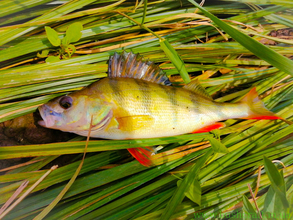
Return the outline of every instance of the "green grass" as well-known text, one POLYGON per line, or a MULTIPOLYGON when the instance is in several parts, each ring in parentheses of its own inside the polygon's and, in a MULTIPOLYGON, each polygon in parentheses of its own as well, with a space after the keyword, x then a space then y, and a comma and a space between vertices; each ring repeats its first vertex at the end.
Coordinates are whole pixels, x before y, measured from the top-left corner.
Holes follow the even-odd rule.
POLYGON ((81 137, 62 143, 0 147, 0 159, 32 157, 32 163, 0 173, 0 204, 4 204, 25 180, 29 180, 29 187, 47 171, 48 164, 66 154, 72 154, 72 160, 55 170, 3 219, 32 219, 40 213, 56 198, 61 200, 51 211, 45 214, 47 219, 206 219, 240 216, 249 218, 249 213, 258 213, 252 201, 247 184, 255 191, 258 179, 257 175, 259 166, 265 166, 261 173, 257 203, 265 219, 271 214, 292 216, 293 210, 293 159, 292 138, 293 100, 293 61, 289 59, 293 55, 292 40, 269 36, 269 31, 293 27, 292 1, 207 1, 203 8, 193 1, 105 1, 73 0, 61 5, 44 5, 47 1, 4 1, 0 13, 0 57, 0 123, 35 111, 38 106, 59 95, 76 90, 106 76, 108 58, 115 52, 130 51, 137 53, 159 64, 177 87, 197 77, 202 85, 218 101, 236 102, 255 86, 266 106, 287 121, 226 120, 226 127, 213 133, 189 134, 173 137, 135 140, 93 140, 89 142, 86 158, 75 181, 62 198, 59 194, 74 175, 81 162, 86 141, 81 137), (53 28, 62 42, 68 25, 79 21, 83 26, 80 39, 71 43, 77 49, 72 56, 56 62, 45 62, 46 58, 36 56, 44 50, 51 50, 50 55, 55 57, 59 46, 53 46, 47 38, 45 26, 53 28), (161 151, 191 149, 189 154, 175 160, 157 160, 157 166, 144 167, 132 158, 125 149, 132 147, 157 146, 164 147, 161 151), (264 45, 259 42, 263 38, 277 41, 277 45, 264 45), (286 167, 270 164, 274 160, 281 160, 286 167), (276 204, 282 204, 282 208, 277 208, 276 204))

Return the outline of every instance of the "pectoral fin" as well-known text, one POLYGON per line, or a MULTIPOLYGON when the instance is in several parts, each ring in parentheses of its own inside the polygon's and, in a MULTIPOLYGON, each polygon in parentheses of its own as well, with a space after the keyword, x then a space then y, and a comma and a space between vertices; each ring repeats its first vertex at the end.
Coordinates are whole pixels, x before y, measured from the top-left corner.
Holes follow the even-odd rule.
POLYGON ((117 121, 119 125, 119 129, 123 131, 133 131, 142 129, 146 127, 152 126, 154 122, 154 118, 152 116, 146 115, 135 115, 133 116, 128 116, 116 118, 117 121))

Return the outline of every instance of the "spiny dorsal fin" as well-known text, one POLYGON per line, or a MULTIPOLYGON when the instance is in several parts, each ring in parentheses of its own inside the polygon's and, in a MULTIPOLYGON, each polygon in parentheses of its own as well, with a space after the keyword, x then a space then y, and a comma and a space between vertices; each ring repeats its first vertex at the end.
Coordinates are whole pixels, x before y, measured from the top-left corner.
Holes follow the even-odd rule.
POLYGON ((164 85, 172 85, 165 73, 161 70, 159 66, 150 61, 143 61, 142 57, 138 54, 134 54, 130 52, 128 53, 124 51, 121 55, 116 53, 110 57, 109 61, 108 70, 108 77, 111 78, 120 77, 140 79, 147 81, 164 85))
POLYGON ((191 91, 205 97, 206 98, 210 99, 208 100, 213 100, 213 99, 200 84, 198 80, 199 79, 196 79, 192 81, 183 87, 183 88, 191 91))

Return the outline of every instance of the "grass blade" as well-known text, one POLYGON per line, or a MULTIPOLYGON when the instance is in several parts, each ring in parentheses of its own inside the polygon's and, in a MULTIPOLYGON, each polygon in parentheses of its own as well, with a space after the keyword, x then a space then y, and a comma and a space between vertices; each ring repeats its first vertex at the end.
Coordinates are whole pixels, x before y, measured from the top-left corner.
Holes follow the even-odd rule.
POLYGON ((266 61, 272 65, 285 72, 293 76, 293 61, 289 59, 270 49, 252 38, 246 35, 227 24, 219 19, 215 16, 210 13, 193 0, 187 0, 190 2, 200 9, 200 10, 216 24, 220 27, 228 34, 234 39, 253 53, 260 58, 266 61))
POLYGON ((176 51, 166 39, 161 38, 160 41, 160 45, 163 50, 167 56, 170 61, 172 62, 180 74, 185 83, 186 84, 187 84, 191 81, 190 79, 184 63, 176 51))
POLYGON ((260 218, 259 218, 257 213, 254 209, 247 197, 244 194, 243 197, 243 210, 246 216, 247 214, 248 218, 258 220, 260 220, 260 218))
POLYGON ((39 183, 43 181, 53 170, 57 169, 58 166, 54 166, 49 170, 36 182, 20 197, 8 208, 0 215, 0 219, 1 219, 5 216, 16 206, 27 196, 33 191, 33 189, 37 187, 39 183))
POLYGON ((275 166, 270 160, 265 157, 264 156, 264 161, 265 169, 272 184, 272 187, 281 201, 285 209, 289 208, 289 204, 287 199, 286 196, 286 190, 284 180, 282 176, 279 172, 275 166))
POLYGON ((34 220, 40 220, 42 219, 55 207, 72 185, 80 172, 84 163, 84 162, 89 140, 92 127, 92 123, 93 117, 91 119, 90 126, 89 130, 85 147, 82 159, 79 165, 74 174, 64 188, 58 195, 50 204, 50 205, 46 207, 43 211, 34 218, 34 220))
POLYGON ((182 181, 174 193, 172 197, 168 203, 166 208, 164 210, 161 217, 161 220, 169 220, 176 208, 182 201, 185 196, 185 191, 189 190, 190 186, 193 182, 193 179, 196 178, 198 173, 200 169, 211 155, 212 155, 213 151, 214 150, 210 150, 205 153, 205 155, 201 157, 197 163, 193 166, 189 172, 182 181))

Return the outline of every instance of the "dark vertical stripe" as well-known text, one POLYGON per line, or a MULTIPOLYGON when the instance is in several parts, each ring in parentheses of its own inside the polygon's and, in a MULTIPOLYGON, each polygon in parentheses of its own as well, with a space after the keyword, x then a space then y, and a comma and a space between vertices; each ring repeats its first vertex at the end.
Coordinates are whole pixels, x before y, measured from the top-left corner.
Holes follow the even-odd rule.
POLYGON ((192 104, 192 109, 197 112, 199 112, 199 107, 198 100, 195 94, 190 93, 190 96, 189 94, 192 104))
POLYGON ((144 106, 144 107, 148 112, 152 113, 150 106, 151 106, 152 100, 151 93, 151 89, 149 83, 143 80, 141 80, 135 79, 135 83, 139 86, 138 87, 141 94, 142 102, 144 106))
POLYGON ((167 96, 168 100, 169 101, 172 108, 172 110, 174 114, 172 115, 173 119, 173 124, 176 125, 177 125, 178 117, 178 110, 179 106, 178 102, 176 98, 177 89, 175 87, 169 86, 160 85, 160 86, 163 90, 167 96))
POLYGON ((112 79, 110 79, 109 84, 110 87, 113 92, 114 96, 114 99, 117 101, 119 101, 119 103, 121 106, 125 106, 125 102, 124 104, 125 99, 123 97, 124 95, 121 88, 119 86, 119 80, 118 80, 114 78, 112 79))

